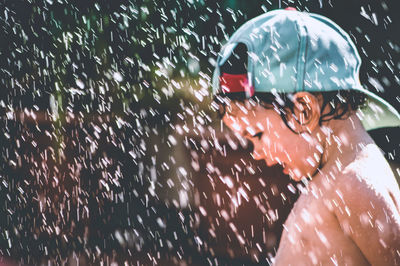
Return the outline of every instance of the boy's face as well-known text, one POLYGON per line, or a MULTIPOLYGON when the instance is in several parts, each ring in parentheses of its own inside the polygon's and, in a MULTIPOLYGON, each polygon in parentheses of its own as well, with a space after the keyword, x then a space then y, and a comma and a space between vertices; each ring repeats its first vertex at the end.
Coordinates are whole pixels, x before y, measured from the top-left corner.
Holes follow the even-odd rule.
MULTIPOLYGON (((249 140, 254 144, 253 157, 256 160, 264 160, 268 166, 279 164, 283 167, 283 172, 288 175, 294 180, 299 181, 304 177, 314 175, 320 163, 322 151, 322 147, 316 137, 308 133, 296 134, 289 129, 278 112, 271 106, 271 108, 266 108, 256 104, 254 106, 247 102, 244 103, 232 101, 226 108, 226 112, 223 118, 225 125, 241 136, 249 140)), ((289 124, 293 123, 289 119, 289 124)))

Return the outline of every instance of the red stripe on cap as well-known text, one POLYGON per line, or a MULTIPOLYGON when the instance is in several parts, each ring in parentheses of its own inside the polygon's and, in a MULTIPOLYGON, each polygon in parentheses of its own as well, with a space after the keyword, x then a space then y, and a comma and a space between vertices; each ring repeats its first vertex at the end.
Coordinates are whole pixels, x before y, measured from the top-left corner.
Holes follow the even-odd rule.
POLYGON ((288 11, 292 10, 290 11, 296 11, 296 8, 292 7, 289 7, 285 8, 285 10, 290 10, 288 11))
POLYGON ((220 76, 220 84, 221 88, 224 93, 246 92, 247 92, 250 97, 254 95, 254 87, 249 85, 247 74, 234 74, 222 73, 222 76, 220 76))

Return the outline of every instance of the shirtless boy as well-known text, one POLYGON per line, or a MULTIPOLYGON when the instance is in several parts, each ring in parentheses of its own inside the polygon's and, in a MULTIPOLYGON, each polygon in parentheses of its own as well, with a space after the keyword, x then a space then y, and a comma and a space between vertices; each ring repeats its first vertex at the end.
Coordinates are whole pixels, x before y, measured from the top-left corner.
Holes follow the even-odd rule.
POLYGON ((400 126, 400 116, 387 102, 362 88, 359 80, 359 69, 361 61, 356 49, 349 36, 333 22, 319 15, 288 10, 276 10, 252 19, 239 28, 223 48, 218 58, 213 80, 214 101, 212 106, 220 111, 225 125, 254 144, 252 156, 257 160, 265 160, 267 165, 281 164, 284 172, 297 181, 303 181, 305 187, 286 221, 274 265, 400 265, 400 190, 388 163, 366 130, 381 127, 400 126))

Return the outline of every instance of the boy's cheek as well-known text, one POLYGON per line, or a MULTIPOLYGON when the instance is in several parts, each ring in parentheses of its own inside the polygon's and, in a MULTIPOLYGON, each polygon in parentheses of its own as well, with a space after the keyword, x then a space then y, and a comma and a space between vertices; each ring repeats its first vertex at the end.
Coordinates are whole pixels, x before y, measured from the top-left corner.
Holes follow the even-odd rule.
POLYGON ((268 135, 269 134, 264 133, 261 139, 261 143, 264 147, 264 149, 270 150, 271 146, 271 140, 268 135))
POLYGON ((232 123, 230 128, 234 131, 240 133, 242 132, 242 128, 239 123, 232 123))
POLYGON ((229 118, 226 116, 224 116, 222 120, 226 127, 227 127, 233 131, 239 133, 242 131, 242 127, 241 126, 235 119, 229 118))

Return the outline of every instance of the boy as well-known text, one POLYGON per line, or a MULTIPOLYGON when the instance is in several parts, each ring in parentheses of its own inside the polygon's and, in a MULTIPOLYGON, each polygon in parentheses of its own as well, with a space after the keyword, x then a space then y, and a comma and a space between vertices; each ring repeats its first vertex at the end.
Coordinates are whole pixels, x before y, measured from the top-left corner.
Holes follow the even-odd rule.
POLYGON ((400 125, 400 116, 387 102, 362 88, 359 79, 360 58, 349 36, 333 22, 319 15, 288 10, 275 10, 251 20, 238 29, 221 51, 213 79, 214 101, 212 106, 220 111, 226 126, 254 144, 253 157, 257 160, 265 160, 267 165, 280 164, 284 172, 297 181, 304 181, 305 187, 285 223, 278 251, 274 260, 274 265, 400 265, 400 191, 390 167, 378 148, 365 129, 400 125))

